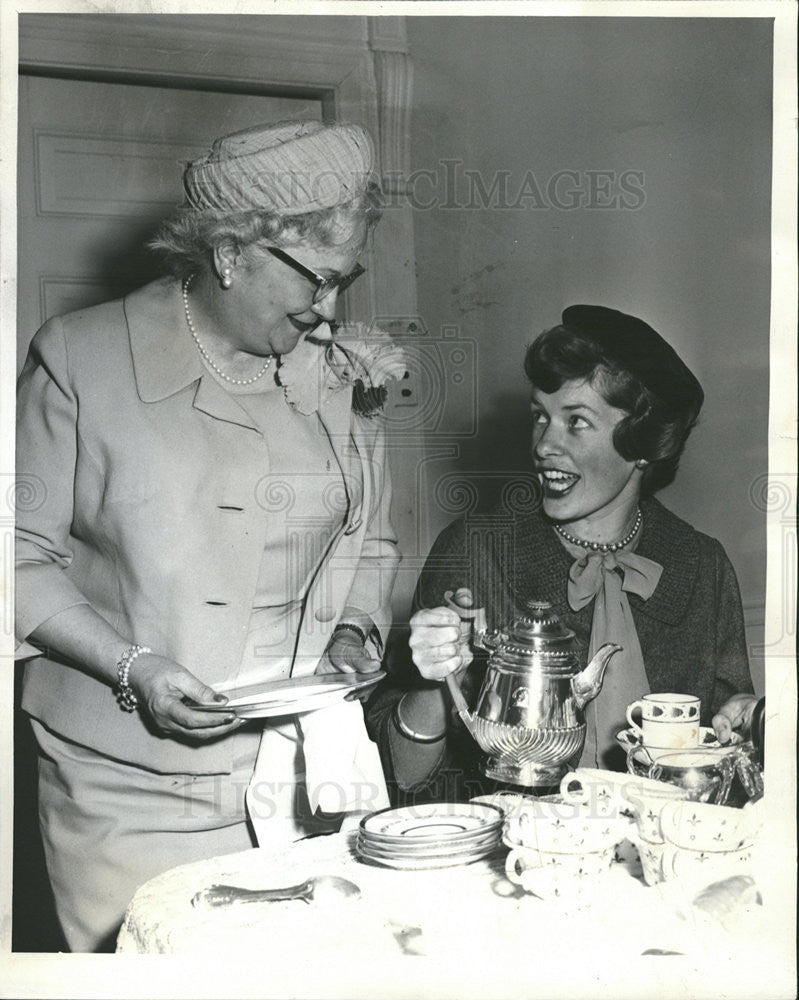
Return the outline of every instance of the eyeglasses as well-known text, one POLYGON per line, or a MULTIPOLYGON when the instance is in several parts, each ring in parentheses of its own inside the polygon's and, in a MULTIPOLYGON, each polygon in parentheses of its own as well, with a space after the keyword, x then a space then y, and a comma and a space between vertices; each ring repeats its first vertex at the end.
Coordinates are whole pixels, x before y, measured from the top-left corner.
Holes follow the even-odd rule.
POLYGON ((324 276, 303 264, 279 247, 266 247, 269 253, 289 266, 309 280, 316 286, 313 296, 313 304, 317 303, 335 290, 342 292, 364 273, 365 269, 360 264, 356 264, 353 270, 346 275, 324 276))

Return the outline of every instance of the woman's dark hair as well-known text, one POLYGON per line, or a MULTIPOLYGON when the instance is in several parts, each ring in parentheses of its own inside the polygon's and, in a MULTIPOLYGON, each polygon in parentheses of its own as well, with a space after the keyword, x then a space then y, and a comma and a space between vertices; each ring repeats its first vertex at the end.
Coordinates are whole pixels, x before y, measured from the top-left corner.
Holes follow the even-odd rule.
POLYGON ((526 375, 534 387, 548 394, 558 391, 567 380, 589 380, 610 406, 626 411, 627 415, 619 421, 613 432, 613 443, 618 453, 628 461, 647 460, 642 480, 642 494, 647 496, 664 487, 674 479, 683 449, 697 418, 701 401, 687 395, 666 400, 632 370, 625 366, 623 354, 617 349, 611 353, 605 345, 588 333, 559 325, 542 333, 527 350, 524 364, 526 375))
POLYGON ((297 215, 283 215, 275 212, 256 210, 232 214, 183 208, 173 217, 163 222, 157 234, 148 244, 148 248, 160 256, 166 269, 175 277, 184 279, 208 264, 210 254, 215 247, 228 243, 246 253, 247 249, 262 246, 281 246, 296 241, 309 241, 323 247, 335 246, 346 242, 364 221, 368 230, 372 230, 381 217, 383 202, 380 186, 371 181, 362 194, 354 200, 321 210, 297 215))

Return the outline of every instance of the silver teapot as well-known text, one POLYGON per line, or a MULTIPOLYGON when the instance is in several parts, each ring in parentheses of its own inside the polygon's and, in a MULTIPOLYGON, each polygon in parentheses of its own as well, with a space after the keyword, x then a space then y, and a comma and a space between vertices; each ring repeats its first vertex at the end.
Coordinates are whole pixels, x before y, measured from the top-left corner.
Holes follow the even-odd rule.
POLYGON ((453 674, 446 678, 457 710, 465 726, 487 756, 483 769, 488 777, 517 785, 536 787, 558 785, 570 765, 576 765, 584 746, 586 729, 584 710, 587 704, 599 694, 610 657, 622 648, 610 642, 602 646, 585 668, 581 670, 575 647, 575 633, 564 626, 547 601, 525 601, 525 613, 503 628, 488 633, 484 610, 460 606, 448 591, 444 600, 469 625, 474 645, 491 653, 474 713, 470 710, 453 674))

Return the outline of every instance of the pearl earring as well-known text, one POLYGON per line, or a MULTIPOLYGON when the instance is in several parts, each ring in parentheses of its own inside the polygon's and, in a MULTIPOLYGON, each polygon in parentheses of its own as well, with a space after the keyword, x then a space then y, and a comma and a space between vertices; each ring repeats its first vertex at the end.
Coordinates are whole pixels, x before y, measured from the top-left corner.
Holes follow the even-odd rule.
POLYGON ((635 464, 638 469, 643 469, 649 464, 647 460, 641 459, 636 460, 635 464))
POLYGON ((225 289, 229 289, 232 284, 232 268, 229 266, 224 266, 221 271, 221 286, 225 289))

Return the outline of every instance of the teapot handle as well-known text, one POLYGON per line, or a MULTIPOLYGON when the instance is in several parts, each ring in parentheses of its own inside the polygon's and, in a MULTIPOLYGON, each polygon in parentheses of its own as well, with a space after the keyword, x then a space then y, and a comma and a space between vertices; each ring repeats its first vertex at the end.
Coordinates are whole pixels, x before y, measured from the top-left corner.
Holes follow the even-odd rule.
MULTIPOLYGON (((460 626, 462 641, 468 641, 472 632, 473 627, 478 638, 485 634, 486 628, 485 610, 481 608, 473 608, 468 605, 460 604, 455 598, 461 592, 445 591, 444 600, 447 607, 456 612, 462 621, 460 626)), ((469 732, 474 737, 473 719, 457 678, 452 674, 448 674, 445 679, 449 691, 458 714, 469 732)))
POLYGON ((463 722, 470 734, 474 736, 474 732, 473 719, 468 706, 457 679, 453 674, 448 674, 445 679, 446 683, 454 704, 459 716, 463 722))
MULTIPOLYGON (((476 639, 481 646, 486 637, 487 629, 486 613, 484 608, 475 608, 468 604, 462 604, 456 599, 462 590, 454 591, 449 590, 444 593, 444 604, 458 615, 461 620, 461 635, 464 640, 468 640, 473 630, 476 639)), ((471 602, 471 594, 467 592, 471 602)))

